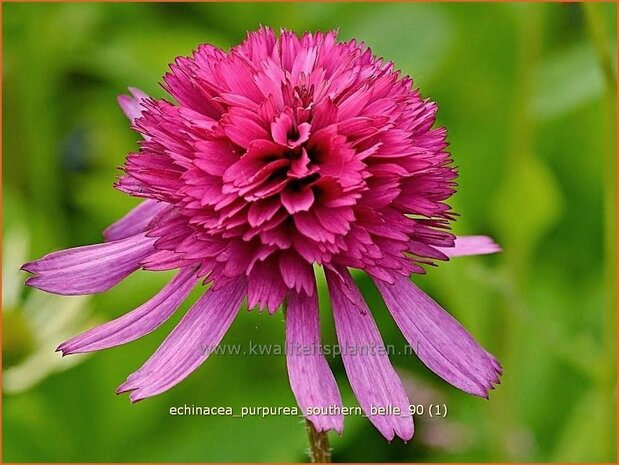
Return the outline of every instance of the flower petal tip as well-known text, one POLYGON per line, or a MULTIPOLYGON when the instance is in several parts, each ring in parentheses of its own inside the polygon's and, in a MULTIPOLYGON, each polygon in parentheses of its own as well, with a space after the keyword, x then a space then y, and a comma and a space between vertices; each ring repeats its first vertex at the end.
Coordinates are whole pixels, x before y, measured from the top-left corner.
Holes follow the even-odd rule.
POLYGON ((118 387, 115 392, 117 396, 118 395, 123 394, 129 392, 130 392, 136 389, 137 388, 126 385, 129 383, 125 382, 119 386, 118 387))
POLYGON ((127 381, 118 387, 115 392, 117 396, 118 395, 129 393, 129 401, 134 404, 150 396, 140 395, 140 387, 131 386, 127 386, 127 381))
POLYGON ((125 94, 121 94, 116 97, 118 103, 121 108, 125 105, 126 105, 130 104, 133 100, 133 98, 125 94))
POLYGON ((481 255, 493 254, 502 252, 502 248, 489 236, 458 236, 455 241, 454 246, 450 248, 440 248, 438 249, 450 258, 462 256, 481 255))
POLYGON ((397 437, 401 439, 405 443, 411 440, 414 434, 414 429, 413 422, 411 421, 406 425, 400 425, 396 428, 391 427, 387 430, 380 429, 381 434, 385 437, 388 442, 390 443, 397 437))
POLYGON ((64 344, 60 344, 55 350, 55 352, 57 352, 61 353, 61 356, 64 357, 69 354, 66 350, 64 346, 64 344))
POLYGON ((65 343, 63 343, 56 348, 55 352, 61 352, 62 357, 63 357, 76 354, 88 352, 89 351, 81 350, 77 349, 79 348, 69 346, 65 343))
POLYGON ((70 340, 65 340, 65 341, 61 343, 57 346, 56 351, 61 351, 65 352, 69 349, 70 345, 70 340))
POLYGON ((32 276, 30 276, 25 280, 24 284, 27 286, 35 288, 41 290, 45 290, 40 287, 40 285, 37 274, 32 276))
POLYGON ((497 372, 494 373, 495 376, 485 382, 485 385, 479 385, 479 389, 468 391, 469 393, 482 398, 489 400, 490 392, 496 390, 497 386, 501 384, 500 379, 500 374, 497 372))
POLYGON ((150 396, 140 394, 140 390, 135 390, 129 395, 129 399, 132 404, 138 403, 139 402, 145 399, 150 396))
POLYGON ((326 417, 323 417, 317 420, 316 417, 312 418, 307 418, 307 420, 311 422, 317 432, 323 432, 327 433, 331 431, 335 432, 341 436, 343 432, 344 427, 343 420, 343 416, 330 416, 326 417))
POLYGON ((32 261, 24 264, 20 267, 20 270, 23 271, 30 273, 34 273, 36 268, 36 261, 32 261))
POLYGON ((131 95, 122 94, 117 96, 117 102, 121 109, 130 120, 133 123, 136 119, 140 117, 144 108, 141 103, 144 99, 148 98, 148 95, 139 89, 133 87, 129 87, 129 91, 131 95))
POLYGON ((141 99, 148 98, 148 95, 140 89, 136 87, 130 86, 129 85, 128 89, 132 95, 136 98, 141 99))
POLYGON ((402 431, 396 431, 396 435, 405 443, 406 443, 411 440, 414 434, 414 429, 411 421, 410 427, 402 431))

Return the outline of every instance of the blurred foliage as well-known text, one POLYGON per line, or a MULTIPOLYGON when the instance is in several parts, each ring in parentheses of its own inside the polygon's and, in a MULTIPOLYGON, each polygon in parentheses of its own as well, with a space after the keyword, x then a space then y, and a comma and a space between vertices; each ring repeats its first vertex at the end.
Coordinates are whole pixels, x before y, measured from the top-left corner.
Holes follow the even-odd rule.
MULTIPOLYGON (((55 249, 100 241, 100 231, 138 202, 111 188, 125 154, 135 149, 137 139, 115 102, 116 95, 135 85, 160 98, 164 93, 157 83, 175 56, 187 55, 202 41, 229 48, 260 24, 303 30, 339 28, 341 39, 357 38, 413 76, 422 93, 440 103, 439 123, 449 129, 450 148, 461 174, 453 205, 461 214, 455 232, 492 234, 506 249, 502 255, 455 260, 414 279, 447 308, 504 364, 505 376, 489 402, 471 397, 445 384, 411 356, 393 355, 392 361, 411 388, 411 399, 442 400, 450 407, 447 419, 417 418, 417 436, 409 443, 387 443, 364 417, 347 417, 343 436, 332 435, 335 461, 533 461, 614 462, 616 441, 616 344, 614 176, 615 137, 616 11, 613 4, 409 4, 297 3, 3 4, 3 230, 18 222, 27 226, 32 239, 32 259, 55 249)), ((305 461, 305 433, 300 419, 289 417, 246 418, 169 416, 169 407, 183 404, 205 406, 294 405, 282 356, 245 357, 215 356, 176 389, 133 406, 113 390, 150 355, 179 317, 140 341, 95 355, 68 372, 54 375, 27 392, 3 398, 3 461, 147 461, 305 461)), ((162 286, 169 274, 137 273, 112 291, 93 297, 92 304, 100 319, 111 319, 142 303, 162 286)), ((283 343, 282 317, 241 312, 224 342, 283 343)), ((357 276, 387 342, 401 347, 404 342, 367 277, 357 276)), ((347 405, 355 405, 340 359, 330 359, 347 405)), ((323 299, 324 343, 335 342, 327 301, 323 299)))

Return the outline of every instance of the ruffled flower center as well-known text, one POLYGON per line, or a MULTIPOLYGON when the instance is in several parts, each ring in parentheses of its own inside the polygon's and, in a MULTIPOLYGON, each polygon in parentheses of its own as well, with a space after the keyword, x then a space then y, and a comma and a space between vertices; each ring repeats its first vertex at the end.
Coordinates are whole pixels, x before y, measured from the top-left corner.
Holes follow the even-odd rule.
POLYGON ((448 231, 453 215, 445 201, 453 194, 455 173, 446 146, 444 129, 433 129, 436 105, 411 88, 411 81, 356 42, 336 43, 334 34, 307 34, 300 38, 284 31, 278 39, 265 29, 228 53, 203 45, 191 58, 179 58, 165 79, 167 89, 179 104, 150 100, 134 126, 145 136, 140 152, 129 156, 119 188, 131 194, 166 202, 175 208, 161 214, 148 236, 159 238, 155 246, 174 255, 166 255, 170 267, 194 262, 214 281, 244 274, 250 277, 250 297, 253 283, 259 286, 265 269, 269 274, 270 290, 281 297, 288 288, 309 290, 313 264, 361 268, 375 277, 393 282, 393 275, 424 271, 421 265, 447 258, 438 248, 453 246, 454 237, 448 231))

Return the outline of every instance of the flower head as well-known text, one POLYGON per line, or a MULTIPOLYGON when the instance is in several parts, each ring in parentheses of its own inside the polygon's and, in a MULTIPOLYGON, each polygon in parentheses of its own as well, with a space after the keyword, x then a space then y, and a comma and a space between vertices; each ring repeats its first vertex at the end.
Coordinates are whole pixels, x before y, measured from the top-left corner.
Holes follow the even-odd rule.
MULTIPOLYGON (((454 192, 456 173, 446 148, 446 130, 434 127, 437 106, 412 87, 412 81, 357 41, 337 42, 335 32, 298 35, 286 30, 277 37, 271 29, 261 28, 227 53, 211 45, 201 45, 191 58, 178 58, 164 78, 164 87, 177 103, 153 99, 136 89, 118 101, 143 138, 139 151, 128 155, 117 189, 147 200, 104 232, 106 243, 56 252, 23 267, 32 274, 27 283, 46 291, 63 294, 85 294, 106 291, 139 268, 152 271, 178 269, 178 275, 157 296, 127 315, 61 344, 63 354, 98 350, 134 340, 161 325, 176 309, 198 281, 212 284, 151 358, 118 389, 137 400, 163 392, 186 377, 209 356, 197 347, 219 343, 246 297, 249 307, 265 308, 273 314, 287 298, 286 332, 287 344, 320 345, 318 306, 314 264, 325 269, 344 365, 355 394, 370 419, 387 438, 411 438, 413 430, 406 394, 387 356, 380 350, 353 355, 347 348, 384 346, 376 325, 347 268, 363 270, 373 278, 395 320, 420 358, 436 373, 463 390, 483 397, 498 379, 499 365, 457 322, 408 280, 411 273, 423 273, 423 266, 458 255, 495 252, 499 248, 487 237, 456 238, 449 230, 454 214, 446 201, 454 192), (403 415, 376 415, 373 407, 400 407, 403 415)), ((341 405, 340 394, 324 355, 292 352, 286 355, 291 385, 301 408, 341 405)), ((319 430, 342 430, 343 420, 340 414, 307 415, 319 430)))

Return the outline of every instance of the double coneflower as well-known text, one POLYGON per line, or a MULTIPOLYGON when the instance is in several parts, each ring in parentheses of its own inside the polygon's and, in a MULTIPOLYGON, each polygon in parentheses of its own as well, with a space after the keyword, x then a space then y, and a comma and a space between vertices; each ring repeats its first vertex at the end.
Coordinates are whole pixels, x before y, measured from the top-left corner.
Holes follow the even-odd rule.
MULTIPOLYGON (((416 354, 432 371, 463 391, 485 397, 502 372, 499 363, 451 316, 409 280, 411 273, 424 273, 424 266, 456 256, 498 252, 492 240, 484 236, 456 237, 448 231, 454 215, 447 201, 454 192, 456 170, 452 167, 444 128, 433 128, 437 107, 412 87, 412 81, 357 41, 337 42, 335 32, 298 35, 284 29, 278 38, 270 28, 261 28, 227 53, 211 45, 201 45, 191 58, 178 58, 164 78, 164 87, 177 103, 150 98, 136 89, 118 101, 143 139, 138 152, 128 154, 117 189, 146 200, 104 232, 105 242, 53 253, 22 267, 31 274, 26 284, 62 296, 106 292, 136 270, 179 270, 175 278, 155 297, 122 317, 77 336, 58 347, 65 354, 96 351, 132 341, 153 331, 171 316, 196 285, 210 285, 149 360, 118 388, 136 401, 161 393, 179 383, 204 362, 210 352, 199 349, 218 345, 243 303, 275 313, 286 302, 286 339, 287 345, 320 346, 319 314, 314 265, 324 268, 345 370, 356 397, 369 418, 386 438, 410 439, 414 429, 404 388, 389 360, 371 312, 351 276, 348 268, 364 270, 374 281, 394 319, 416 354), (376 414, 381 408, 402 410, 400 415, 376 414)), ((342 405, 339 390, 325 356, 318 350, 287 352, 288 377, 298 403, 304 411, 342 405)), ((336 413, 307 416, 318 431, 343 430, 343 416, 336 413)))

